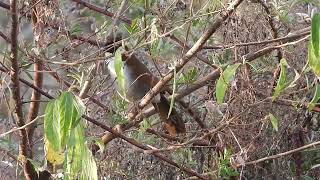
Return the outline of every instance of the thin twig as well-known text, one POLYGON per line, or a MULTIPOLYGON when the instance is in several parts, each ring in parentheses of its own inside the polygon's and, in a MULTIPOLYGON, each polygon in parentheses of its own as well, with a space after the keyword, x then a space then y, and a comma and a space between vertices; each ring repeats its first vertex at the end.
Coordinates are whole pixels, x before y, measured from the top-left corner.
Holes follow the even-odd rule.
MULTIPOLYGON (((235 1, 231 3, 227 10, 217 17, 210 28, 206 31, 194 45, 179 61, 176 66, 175 69, 177 72, 181 70, 186 63, 194 56, 195 56, 197 52, 201 50, 201 49, 207 41, 215 32, 222 24, 234 11, 241 3, 244 0, 235 0, 235 1)), ((142 110, 146 105, 150 103, 153 97, 160 92, 163 87, 173 78, 174 74, 173 70, 172 70, 160 80, 144 97, 141 101, 138 106, 142 110)), ((137 116, 138 112, 133 112, 133 115, 131 119, 132 121, 137 116)))
POLYGON ((295 149, 274 155, 266 157, 256 160, 244 163, 245 164, 237 164, 236 166, 238 167, 247 165, 251 165, 259 163, 265 161, 275 159, 292 154, 300 151, 315 147, 315 146, 320 145, 320 141, 319 141, 306 145, 300 147, 295 149))
MULTIPOLYGON (((98 121, 97 121, 90 117, 86 115, 81 116, 88 121, 94 124, 111 133, 114 134, 115 137, 118 137, 135 146, 144 150, 150 150, 150 148, 149 148, 144 145, 139 143, 133 139, 125 136, 121 133, 118 131, 111 128, 98 121)), ((151 154, 162 160, 166 162, 191 175, 192 176, 196 176, 201 179, 206 179, 191 169, 187 168, 176 163, 169 158, 158 153, 151 154)), ((35 86, 31 83, 25 80, 20 78, 20 81, 27 85, 28 86, 36 90, 42 94, 50 99, 54 99, 54 97, 45 92, 41 89, 35 86)), ((0 70, 5 70, 1 68, 0 66, 0 70)), ((25 129, 20 130, 21 131, 25 129)))
POLYGON ((293 40, 310 34, 310 31, 311 27, 306 27, 306 28, 290 33, 287 36, 274 39, 261 41, 251 42, 242 43, 227 45, 221 45, 209 46, 205 46, 202 48, 203 50, 208 49, 229 49, 242 46, 250 46, 267 44, 279 42, 283 43, 285 42, 289 42, 293 40))
POLYGON ((34 119, 31 121, 20 127, 15 127, 8 131, 4 133, 0 134, 0 136, 1 138, 9 134, 19 130, 23 129, 27 127, 35 122, 36 122, 37 119, 45 116, 43 115, 41 116, 39 116, 34 119))
POLYGON ((11 41, 9 37, 4 34, 4 33, 0 31, 0 37, 2 37, 6 42, 11 43, 11 41))
MULTIPOLYGON (((109 17, 114 17, 114 13, 109 12, 104 9, 89 3, 81 0, 71 0, 86 7, 92 10, 105 15, 109 17)), ((119 19, 128 24, 131 24, 131 20, 125 17, 121 16, 119 19)))

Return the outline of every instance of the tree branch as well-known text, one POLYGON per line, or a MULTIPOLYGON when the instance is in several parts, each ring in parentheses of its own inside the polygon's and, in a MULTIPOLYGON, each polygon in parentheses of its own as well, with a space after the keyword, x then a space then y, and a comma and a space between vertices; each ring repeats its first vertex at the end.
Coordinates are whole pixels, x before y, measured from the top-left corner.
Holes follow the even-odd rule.
MULTIPOLYGON (((71 0, 86 7, 92 10, 105 15, 109 17, 114 17, 114 13, 109 12, 104 9, 89 3, 81 0, 71 0)), ((131 24, 131 20, 125 17, 121 16, 120 18, 119 16, 119 19, 128 24, 131 24)))
POLYGON ((0 37, 2 37, 7 43, 11 43, 11 41, 9 37, 4 34, 4 33, 0 31, 0 37))
MULTIPOLYGON (((84 115, 81 117, 92 123, 113 134, 117 137, 118 137, 139 148, 145 150, 151 150, 151 148, 139 143, 133 139, 127 137, 115 130, 99 122, 88 116, 84 115)), ((187 168, 176 163, 168 158, 164 156, 159 153, 152 153, 154 156, 170 164, 187 173, 192 176, 196 176, 201 179, 206 179, 191 169, 187 168)), ((50 95, 41 89, 35 86, 31 83, 21 78, 19 80, 28 86, 34 89, 39 92, 43 95, 50 99, 54 99, 54 97, 50 95)), ((6 72, 6 70, 5 69, 0 67, 0 70, 4 72, 6 72)))
MULTIPOLYGON (((177 72, 181 70, 186 63, 194 56, 195 56, 198 51, 202 48, 207 41, 212 35, 221 25, 233 12, 241 3, 244 0, 236 0, 228 7, 227 11, 224 12, 219 15, 212 24, 212 25, 200 38, 193 46, 179 61, 176 67, 175 68, 177 72)), ((161 89, 173 78, 174 74, 173 70, 172 70, 160 80, 144 97, 141 101, 138 106, 141 110, 142 109, 148 104, 149 104, 153 97, 160 92, 161 89)), ((135 119, 138 113, 139 112, 133 112, 133 116, 132 116, 131 120, 135 119)))
POLYGON ((248 162, 246 162, 243 164, 237 164, 236 166, 238 167, 248 165, 252 165, 265 161, 279 158, 280 157, 289 155, 300 151, 308 149, 314 147, 318 145, 320 145, 320 141, 319 141, 306 145, 303 146, 295 149, 274 155, 266 157, 256 160, 248 162))
MULTIPOLYGON (((11 28, 11 53, 10 57, 11 61, 11 69, 10 73, 12 82, 12 91, 14 103, 15 104, 16 120, 18 127, 22 127, 25 125, 25 121, 23 117, 22 104, 20 94, 20 89, 19 78, 20 68, 18 60, 18 21, 17 4, 17 0, 12 0, 10 8, 11 10, 11 17, 12 21, 11 28)), ((24 169, 24 174, 27 180, 32 180, 34 174, 31 163, 26 159, 31 158, 31 153, 28 138, 27 131, 24 129, 20 129, 20 137, 19 154, 22 158, 22 162, 24 169)))
POLYGON ((7 4, 1 1, 0 2, 0 7, 4 8, 5 9, 10 10, 10 5, 7 4))
MULTIPOLYGON (((33 121, 38 115, 40 103, 41 95, 38 91, 34 90, 32 91, 31 102, 29 108, 29 112, 27 117, 27 124, 33 121)), ((41 89, 43 85, 43 75, 41 71, 43 70, 43 65, 41 60, 35 60, 34 67, 34 86, 39 87, 37 88, 41 89)), ((39 38, 42 34, 41 32, 43 31, 42 26, 38 24, 38 16, 37 11, 38 13, 38 8, 36 7, 37 1, 36 0, 32 0, 33 5, 32 12, 32 21, 34 37, 39 36, 39 38)), ((29 142, 32 142, 33 138, 34 131, 36 127, 36 123, 35 123, 30 126, 27 127, 28 139, 29 137, 29 142)), ((35 42, 38 49, 42 49, 40 41, 39 40, 35 42)), ((32 147, 30 147, 31 149, 32 151, 32 147)))

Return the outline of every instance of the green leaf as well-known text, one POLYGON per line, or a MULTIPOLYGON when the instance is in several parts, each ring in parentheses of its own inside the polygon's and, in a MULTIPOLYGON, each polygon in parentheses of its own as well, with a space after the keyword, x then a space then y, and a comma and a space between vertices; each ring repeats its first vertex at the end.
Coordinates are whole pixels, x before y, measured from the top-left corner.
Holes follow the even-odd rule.
POLYGON ((98 30, 97 28, 96 31, 98 31, 97 34, 98 37, 103 37, 106 33, 107 35, 107 33, 109 29, 107 28, 109 28, 111 23, 110 22, 110 21, 104 19, 103 22, 103 23, 98 30))
POLYGON ((34 63, 27 62, 23 60, 21 64, 21 68, 22 68, 26 70, 30 68, 33 64, 34 63))
POLYGON ((74 96, 73 101, 73 106, 75 109, 75 111, 73 111, 73 115, 72 117, 73 121, 71 123, 71 128, 75 128, 75 126, 77 126, 81 119, 81 116, 84 114, 85 110, 85 106, 81 99, 77 96, 74 96))
POLYGON ((278 127, 279 121, 278 120, 273 114, 269 113, 269 117, 274 130, 277 131, 278 131, 278 127))
MULTIPOLYGON (((177 66, 174 65, 174 69, 172 70, 174 70, 173 85, 173 90, 172 95, 174 96, 176 89, 176 68, 175 67, 177 66)), ((174 104, 174 98, 172 98, 171 97, 169 110, 167 118, 169 118, 170 115, 172 111, 174 104)))
POLYGON ((310 111, 314 109, 316 103, 318 103, 320 99, 320 85, 318 84, 317 83, 316 88, 313 98, 309 104, 308 105, 308 110, 310 111))
POLYGON ((53 144, 49 142, 47 138, 45 138, 44 141, 45 146, 45 150, 46 160, 50 162, 51 164, 55 165, 59 165, 63 163, 64 161, 65 154, 64 153, 64 148, 62 148, 58 150, 54 149, 53 144))
POLYGON ((228 178, 228 179, 233 176, 238 176, 239 174, 236 170, 231 167, 230 160, 232 154, 231 150, 225 148, 223 153, 219 153, 218 162, 218 171, 219 177, 222 177, 223 179, 228 178))
POLYGON ((309 176, 305 175, 301 177, 305 180, 315 180, 315 179, 309 176))
POLYGON ((320 76, 320 14, 315 14, 312 19, 311 36, 311 41, 309 41, 308 50, 308 61, 312 69, 317 76, 320 76))
POLYGON ((216 89, 216 94, 217 102, 218 104, 222 104, 227 89, 230 83, 230 82, 234 76, 236 71, 240 64, 241 63, 235 63, 237 64, 230 65, 226 68, 219 78, 217 82, 216 89))
POLYGON ((315 14, 312 19, 311 36, 312 41, 312 45, 315 51, 314 52, 316 57, 319 58, 320 56, 320 14, 318 13, 319 14, 315 14))
POLYGON ((44 121, 44 125, 45 137, 48 141, 54 150, 59 151, 65 147, 71 131, 73 127, 77 125, 81 117, 84 112, 84 108, 83 104, 81 104, 79 99, 76 99, 74 95, 70 92, 63 92, 59 98, 55 100, 48 103, 46 108, 44 121))
POLYGON ((55 109, 55 101, 52 101, 48 103, 46 107, 44 121, 44 127, 45 139, 46 139, 50 142, 51 146, 55 151, 59 151, 61 148, 61 142, 60 144, 61 137, 59 129, 60 129, 60 125, 59 120, 57 115, 59 115, 54 111, 55 109))
POLYGON ((66 173, 67 179, 98 179, 97 174, 97 167, 91 152, 86 143, 84 130, 83 126, 80 122, 81 117, 85 110, 82 101, 69 92, 63 92, 58 99, 50 102, 47 105, 45 113, 45 121, 44 126, 45 136, 44 143, 45 141, 46 159, 54 165, 64 163, 64 169, 66 173))
POLYGON ((84 136, 84 129, 81 123, 74 130, 73 134, 71 135, 70 142, 68 148, 67 161, 65 161, 65 168, 66 174, 70 175, 70 179, 74 179, 74 177, 78 177, 78 179, 82 180, 91 179, 96 180, 98 179, 97 172, 97 167, 91 152, 89 148, 87 147, 84 136))
POLYGON ((125 97, 125 83, 123 67, 124 66, 123 63, 121 53, 119 49, 118 49, 115 54, 115 58, 114 67, 117 78, 117 82, 120 90, 120 94, 124 97, 125 97))
POLYGON ((183 83, 191 84, 192 83, 196 80, 197 71, 195 67, 193 67, 189 69, 188 68, 187 72, 182 72, 182 76, 180 82, 183 83))
POLYGON ((79 23, 76 23, 75 25, 74 23, 70 29, 70 34, 73 35, 77 35, 82 32, 83 32, 83 29, 79 23))
POLYGON ((126 25, 125 23, 124 27, 129 34, 131 35, 137 32, 139 27, 138 24, 138 18, 137 18, 133 20, 132 19, 131 25, 126 25))
POLYGON ((61 141, 61 145, 62 147, 66 145, 67 141, 68 138, 70 133, 72 121, 73 121, 77 120, 74 118, 75 108, 73 105, 73 100, 74 96, 73 94, 69 92, 64 92, 66 93, 62 93, 58 100, 58 105, 60 117, 60 127, 61 141))
POLYGON ((275 88, 274 93, 272 99, 273 100, 275 100, 280 94, 284 89, 286 84, 286 67, 287 63, 285 59, 281 59, 280 64, 280 74, 278 79, 277 84, 275 88))

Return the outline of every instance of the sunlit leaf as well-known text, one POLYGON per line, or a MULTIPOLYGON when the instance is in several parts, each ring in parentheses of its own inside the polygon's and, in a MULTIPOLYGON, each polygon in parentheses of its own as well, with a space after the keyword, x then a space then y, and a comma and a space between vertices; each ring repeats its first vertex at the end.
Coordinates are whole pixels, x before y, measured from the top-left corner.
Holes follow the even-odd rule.
POLYGON ((238 64, 229 65, 223 72, 217 82, 216 87, 216 93, 217 103, 220 104, 223 102, 226 91, 230 83, 230 82, 234 76, 236 71, 240 64, 241 63, 236 63, 238 64))
POLYGON ((124 24, 124 27, 129 34, 131 35, 136 32, 137 32, 138 28, 139 28, 138 23, 138 18, 135 19, 131 21, 131 25, 124 24))
POLYGON ((318 59, 320 56, 320 14, 318 13, 319 14, 315 14, 312 19, 311 35, 312 43, 314 50, 315 55, 318 59))
MULTIPOLYGON (((176 90, 176 69, 174 65, 174 70, 173 85, 172 95, 174 95, 176 90)), ((170 115, 172 111, 174 104, 174 98, 171 98, 170 101, 170 106, 167 118, 169 118, 170 115)))
POLYGON ((278 131, 278 127, 279 121, 273 114, 269 113, 269 117, 273 128, 275 131, 278 131))
POLYGON ((85 106, 83 102, 78 96, 74 96, 73 101, 72 100, 74 109, 73 111, 72 118, 73 120, 71 122, 71 128, 75 128, 75 125, 76 127, 81 119, 81 116, 84 114, 85 110, 85 106))
POLYGON ((73 100, 74 96, 73 94, 69 92, 64 92, 66 93, 62 93, 58 100, 58 104, 59 114, 60 127, 61 141, 61 146, 65 146, 70 133, 70 132, 72 121, 75 121, 74 114, 76 110, 74 106, 73 105, 73 100))
POLYGON ((313 98, 309 104, 308 105, 308 110, 310 111, 314 109, 316 103, 318 103, 320 99, 320 85, 318 84, 317 83, 316 88, 313 98))
POLYGON ((62 164, 64 161, 64 149, 60 149, 58 150, 54 149, 51 143, 50 144, 46 138, 44 139, 45 143, 45 148, 46 158, 51 164, 56 165, 62 164))
POLYGON ((280 74, 278 79, 277 84, 275 88, 274 93, 272 99, 275 100, 280 94, 284 89, 286 84, 286 67, 287 63, 285 59, 281 59, 280 64, 280 74))
POLYGON ((308 61, 310 66, 314 72, 317 76, 320 76, 320 14, 315 14, 312 19, 311 36, 311 41, 309 41, 308 50, 308 61))
POLYGON ((55 113, 55 106, 56 102, 54 101, 52 101, 48 103, 46 107, 44 121, 44 127, 45 139, 47 139, 50 143, 51 148, 52 148, 56 151, 62 150, 61 149, 61 139, 60 128, 59 115, 56 111, 55 113))
POLYGON ((197 71, 195 67, 193 67, 189 69, 185 72, 182 72, 182 79, 181 83, 185 83, 189 84, 194 82, 196 79, 197 71))
POLYGON ((119 49, 118 49, 115 54, 115 58, 114 67, 117 78, 117 82, 120 90, 120 94, 125 97, 124 94, 125 96, 125 83, 123 67, 124 66, 123 63, 121 53, 119 49))
POLYGON ((46 159, 50 162, 55 165, 64 163, 64 169, 66 173, 66 179, 97 179, 97 168, 93 157, 90 150, 87 146, 85 139, 84 129, 80 121, 81 117, 84 112, 84 106, 81 100, 69 92, 63 92, 56 100, 49 102, 46 109, 44 130, 45 132, 45 137, 44 141, 45 143, 46 159))
POLYGON ((70 138, 70 142, 68 148, 67 161, 65 161, 66 165, 66 170, 71 177, 77 177, 81 180, 91 179, 94 180, 98 179, 97 172, 97 167, 91 152, 89 148, 87 147, 84 136, 84 130, 83 126, 80 124, 74 129, 74 133, 73 133, 70 138))

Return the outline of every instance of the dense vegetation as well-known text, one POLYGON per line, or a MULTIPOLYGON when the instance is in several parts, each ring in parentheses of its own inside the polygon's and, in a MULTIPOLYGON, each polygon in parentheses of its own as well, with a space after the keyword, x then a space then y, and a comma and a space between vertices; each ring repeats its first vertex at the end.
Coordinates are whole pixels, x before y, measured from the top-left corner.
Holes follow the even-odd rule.
POLYGON ((0 179, 181 179, 319 179, 320 155, 318 148, 320 144, 320 104, 320 0, 125 0, 42 0, 1 0, 0 8, 0 179), (128 54, 132 55, 147 66, 152 74, 160 79, 149 93, 137 102, 128 102, 124 87, 123 58, 128 54), (170 105, 169 113, 178 114, 184 121, 186 132, 179 134, 172 133, 163 127, 163 118, 155 114, 155 108, 149 105, 160 91, 162 96, 167 97, 170 105), (106 66, 112 58, 115 62, 116 80, 111 78, 106 66))

